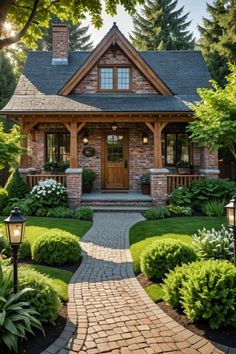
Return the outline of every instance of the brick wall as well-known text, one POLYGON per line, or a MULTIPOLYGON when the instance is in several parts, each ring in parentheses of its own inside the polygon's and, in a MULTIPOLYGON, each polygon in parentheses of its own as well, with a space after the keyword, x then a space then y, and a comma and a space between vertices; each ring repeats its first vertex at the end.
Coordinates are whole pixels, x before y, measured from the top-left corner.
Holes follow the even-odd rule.
POLYGON ((58 59, 68 59, 69 45, 69 35, 68 28, 66 24, 53 24, 52 33, 53 54, 53 58, 58 59))
MULTIPOLYGON (((118 123, 118 133, 121 129, 128 131, 129 141, 129 189, 134 190, 140 190, 138 183, 139 176, 150 171, 148 170, 153 167, 153 135, 146 127, 144 123, 118 123), (143 132, 147 132, 149 137, 149 141, 148 145, 142 145, 142 136, 143 132)), ((101 158, 102 154, 102 140, 104 130, 111 130, 111 124, 87 124, 81 131, 78 136, 78 155, 80 166, 83 168, 89 168, 95 171, 97 175, 97 177, 94 183, 94 189, 99 190, 101 189, 101 178, 102 162, 101 158), (82 142, 83 136, 87 129, 89 136, 89 146, 94 147, 95 151, 95 156, 91 157, 84 156, 82 152, 85 147, 82 142)), ((31 167, 42 168, 45 158, 45 133, 47 132, 66 131, 62 124, 40 124, 37 128, 35 136, 35 142, 31 142, 30 151, 31 152, 30 163, 31 167)), ((218 169, 218 161, 217 152, 209 153, 208 148, 198 148, 197 146, 193 146, 192 153, 193 163, 200 168, 211 169, 218 169)), ((196 168, 195 173, 199 172, 196 168)))
POLYGON ((96 93, 98 89, 98 65, 102 65, 106 64, 111 65, 117 64, 124 65, 131 65, 132 85, 132 93, 156 93, 156 91, 149 82, 139 70, 133 65, 122 51, 118 48, 115 58, 110 48, 100 59, 97 64, 93 67, 83 80, 77 85, 73 91, 75 93, 96 93))

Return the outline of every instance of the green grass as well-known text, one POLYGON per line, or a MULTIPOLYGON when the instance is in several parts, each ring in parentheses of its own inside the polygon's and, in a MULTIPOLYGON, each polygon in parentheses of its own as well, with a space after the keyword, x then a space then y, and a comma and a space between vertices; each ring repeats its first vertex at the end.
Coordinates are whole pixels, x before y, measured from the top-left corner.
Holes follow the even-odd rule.
POLYGON ((52 284, 54 289, 57 293, 59 297, 62 301, 67 301, 68 299, 68 284, 73 274, 72 272, 57 268, 39 265, 35 265, 29 264, 31 265, 27 265, 27 267, 39 272, 44 275, 46 275, 53 280, 52 284))
MULTIPOLYGON (((71 233, 75 235, 80 239, 90 228, 92 226, 92 222, 76 220, 77 219, 66 219, 35 217, 27 217, 27 221, 25 231, 25 237, 32 244, 40 235, 53 229, 63 230, 71 233)), ((52 267, 45 266, 39 265, 27 265, 27 267, 31 268, 43 274, 48 276, 52 279, 52 283, 53 287, 62 301, 68 301, 68 284, 72 275, 72 272, 52 267)), ((4 218, 6 217, 0 217, 0 234, 2 231, 5 235, 4 218)))
POLYGON ((154 302, 158 302, 158 301, 162 300, 164 293, 160 285, 158 284, 152 284, 145 288, 145 290, 149 296, 154 302))
MULTIPOLYGON (((54 218, 32 217, 27 217, 27 221, 25 231, 25 238, 28 239, 31 244, 35 241, 37 237, 51 229, 57 229, 66 231, 72 233, 80 238, 88 231, 92 224, 92 222, 86 221, 82 221, 74 219, 62 219, 54 218)), ((6 233, 3 224, 4 217, 0 217, 0 232, 6 233)))
POLYGON ((136 224, 131 228, 130 233, 130 249, 132 256, 134 264, 134 271, 136 274, 140 273, 140 269, 139 260, 141 252, 151 243, 155 240, 160 239, 172 238, 181 240, 190 244, 192 239, 191 235, 197 232, 198 228, 199 229, 205 228, 210 229, 214 228, 219 229, 223 223, 226 225, 226 217, 215 217, 196 216, 192 217, 178 217, 159 220, 153 221, 142 221, 136 224))

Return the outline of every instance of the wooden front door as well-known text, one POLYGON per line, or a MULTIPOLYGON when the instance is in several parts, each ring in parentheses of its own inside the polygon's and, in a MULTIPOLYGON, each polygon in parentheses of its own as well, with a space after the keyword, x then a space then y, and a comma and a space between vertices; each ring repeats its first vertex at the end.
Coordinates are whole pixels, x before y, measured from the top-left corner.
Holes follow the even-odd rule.
POLYGON ((128 189, 128 137, 127 132, 108 132, 104 134, 104 140, 103 157, 102 161, 103 165, 103 189, 128 189))

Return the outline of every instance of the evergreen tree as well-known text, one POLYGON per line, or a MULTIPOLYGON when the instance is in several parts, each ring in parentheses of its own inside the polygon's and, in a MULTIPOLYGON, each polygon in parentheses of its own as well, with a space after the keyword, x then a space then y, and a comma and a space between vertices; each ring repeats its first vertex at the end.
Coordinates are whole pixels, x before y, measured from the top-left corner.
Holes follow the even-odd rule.
MULTIPOLYGON (((91 40, 91 35, 87 33, 89 28, 88 26, 84 27, 80 27, 79 25, 75 25, 70 21, 68 22, 67 22, 69 30, 69 48, 71 51, 86 50, 91 50, 93 46, 93 44, 91 40)), ((38 49, 41 50, 52 50, 52 24, 61 21, 55 16, 53 16, 49 24, 49 28, 42 28, 43 34, 42 38, 37 42, 38 44, 38 49)))
POLYGON ((188 13, 183 15, 184 7, 177 9, 178 4, 178 0, 146 0, 141 10, 141 14, 137 14, 133 16, 134 29, 131 38, 134 46, 139 50, 186 50, 194 48, 194 41, 193 34, 187 29, 192 21, 187 21, 188 13))
POLYGON ((0 51, 0 109, 1 109, 6 105, 13 93, 16 85, 16 81, 12 66, 10 60, 3 51, 0 51))
POLYGON ((215 0, 213 5, 207 4, 207 10, 211 18, 203 18, 203 26, 198 26, 201 36, 198 45, 202 51, 213 79, 219 83, 222 87, 226 82, 225 77, 228 73, 227 60, 236 63, 236 23, 235 19, 236 15, 236 0, 215 0))

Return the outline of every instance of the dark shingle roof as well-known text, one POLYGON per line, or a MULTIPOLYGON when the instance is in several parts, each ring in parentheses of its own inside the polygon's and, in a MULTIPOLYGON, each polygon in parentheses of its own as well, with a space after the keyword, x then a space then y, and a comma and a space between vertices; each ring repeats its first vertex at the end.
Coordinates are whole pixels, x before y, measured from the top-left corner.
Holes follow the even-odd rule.
POLYGON ((167 111, 178 112, 182 111, 186 112, 190 111, 189 107, 185 105, 182 101, 197 101, 199 99, 196 93, 196 89, 202 87, 209 87, 209 82, 210 76, 200 51, 172 51, 160 52, 156 51, 140 52, 140 54, 145 61, 152 69, 166 84, 174 94, 174 96, 161 96, 157 94, 108 95, 104 94, 77 95, 73 94, 66 97, 60 96, 57 93, 81 66, 89 56, 90 52, 71 52, 69 55, 69 65, 51 65, 52 57, 52 52, 45 52, 35 51, 29 53, 24 69, 13 96, 3 111, 7 112, 40 111, 105 111, 130 112, 135 111, 146 112, 167 111))

